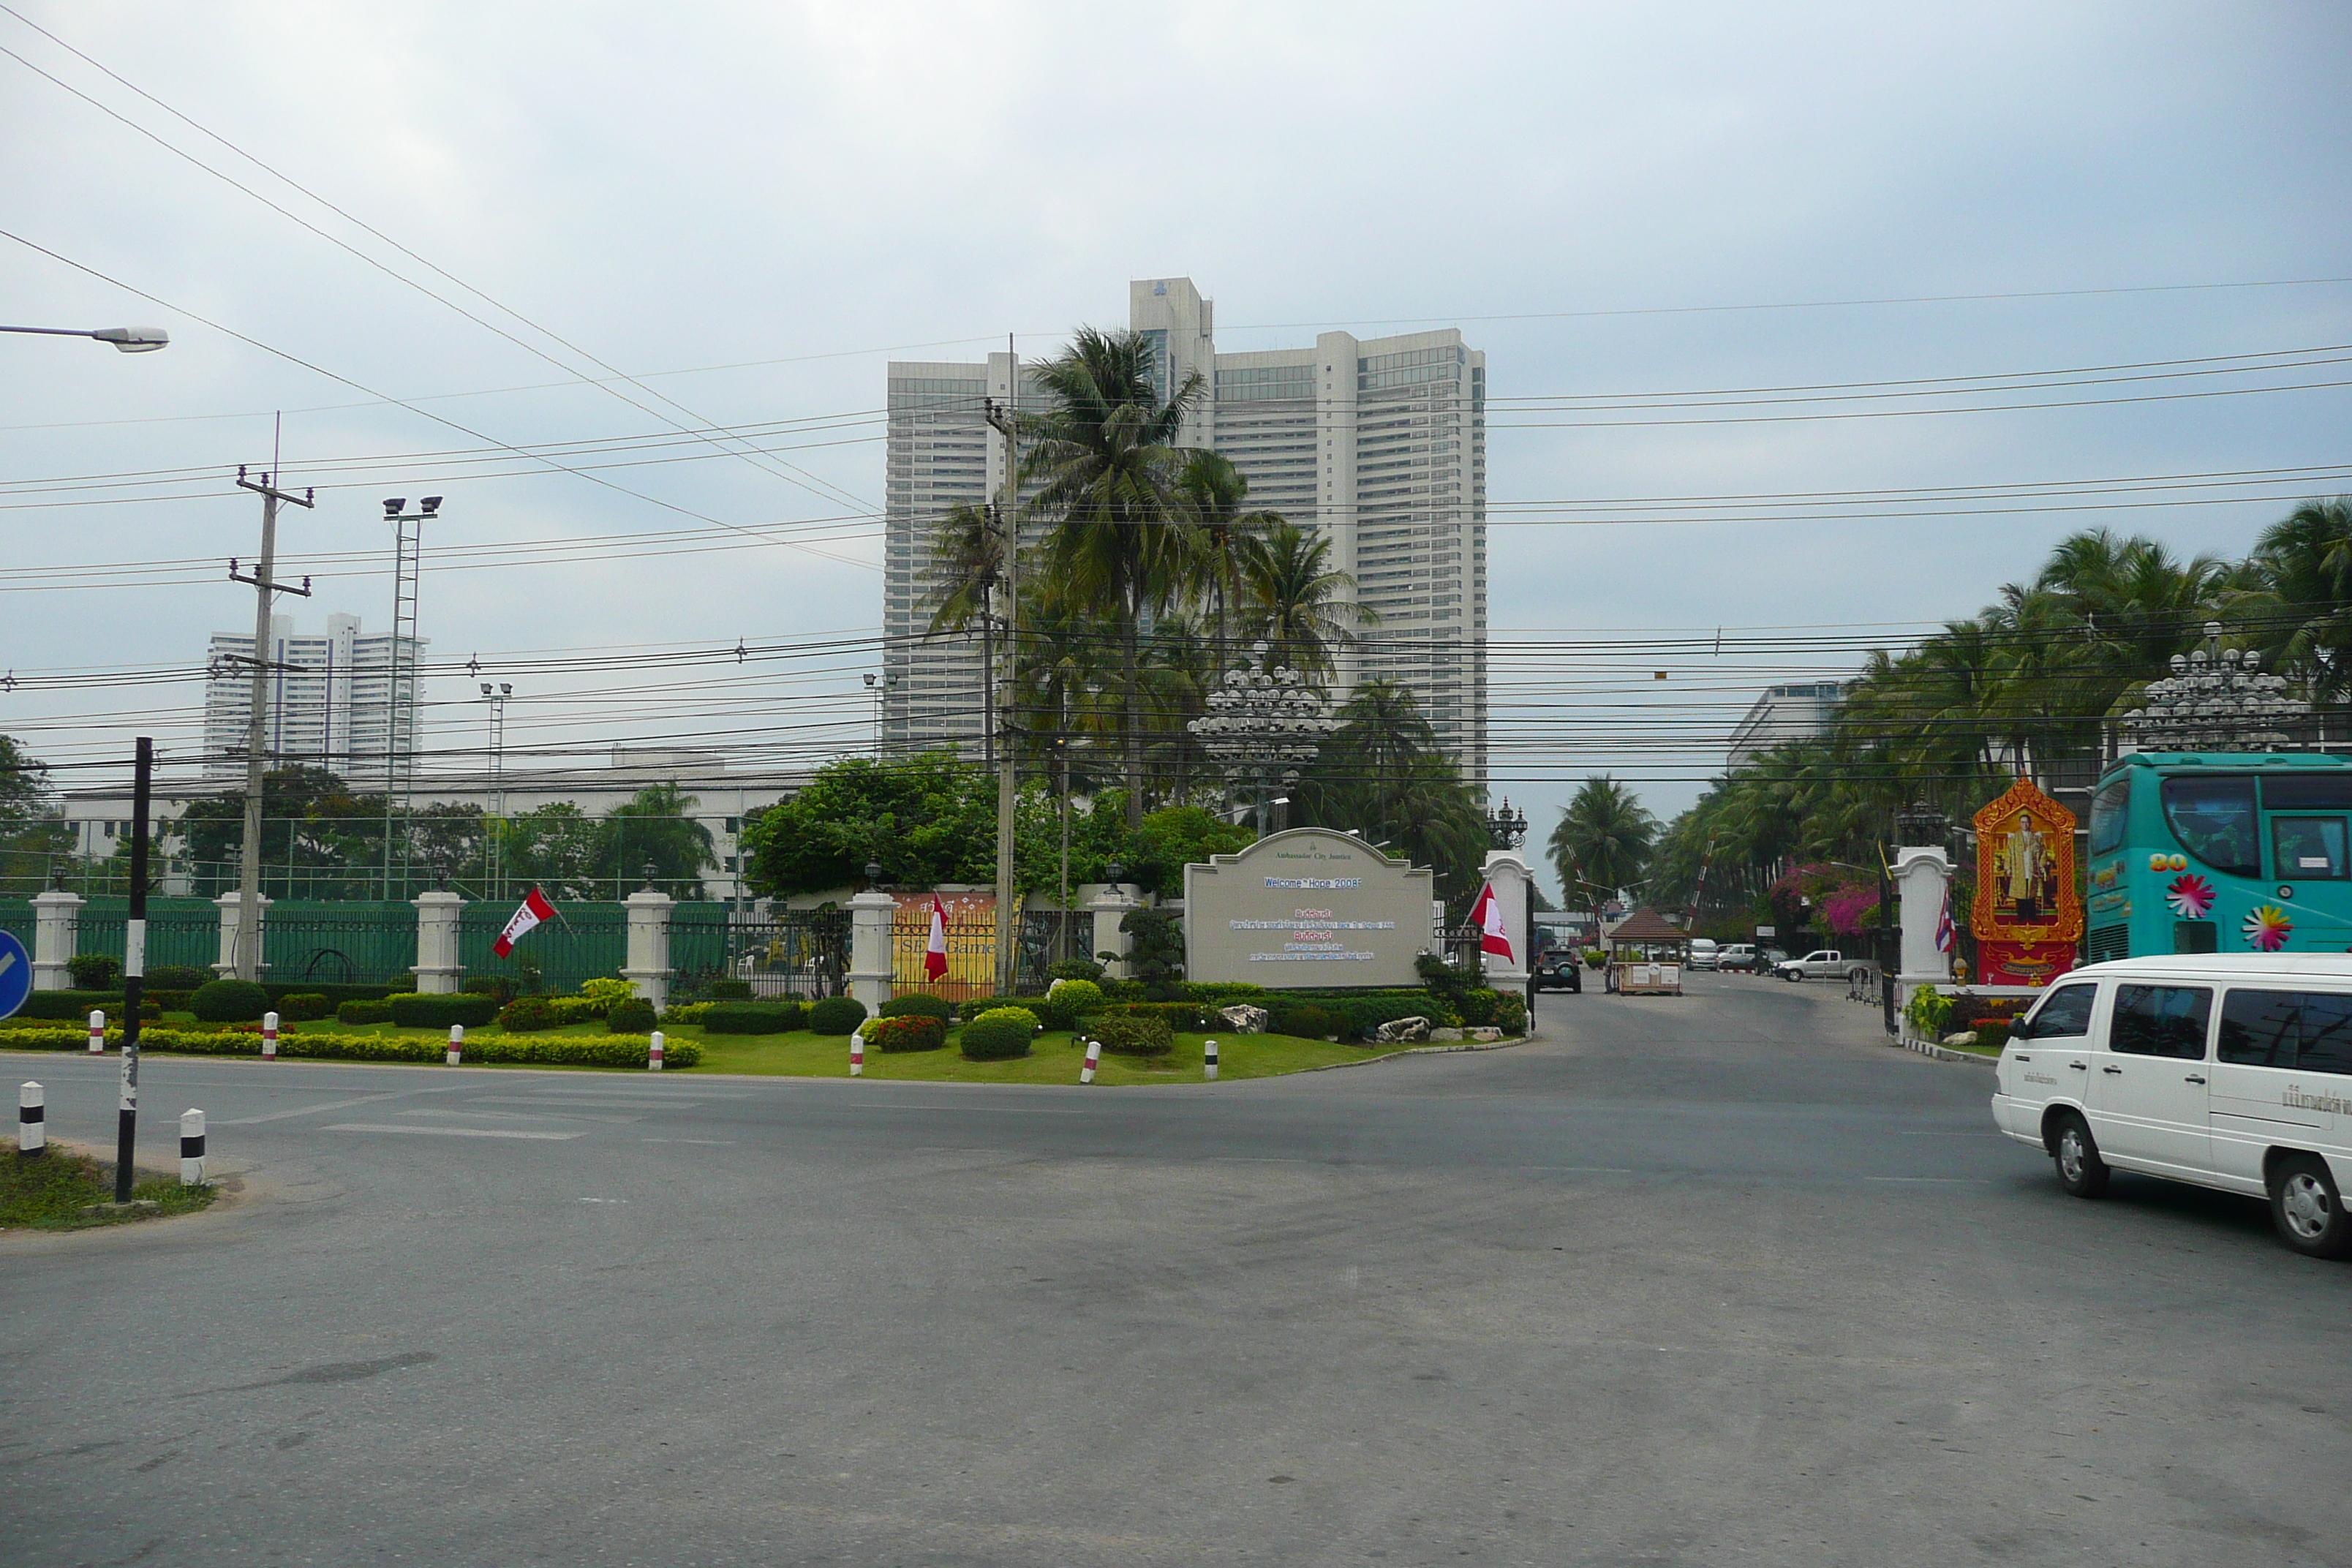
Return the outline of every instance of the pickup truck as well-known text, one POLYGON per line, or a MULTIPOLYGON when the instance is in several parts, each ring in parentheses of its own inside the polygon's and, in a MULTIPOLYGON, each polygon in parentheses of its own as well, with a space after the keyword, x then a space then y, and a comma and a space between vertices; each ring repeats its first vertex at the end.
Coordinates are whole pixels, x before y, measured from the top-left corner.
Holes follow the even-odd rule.
POLYGON ((1786 960, 1774 966, 1774 973, 1792 983, 1809 979, 1847 978, 1853 984, 1861 984, 1869 978, 1868 963, 1858 958, 1849 961, 1839 950, 1816 950, 1801 958, 1786 960))

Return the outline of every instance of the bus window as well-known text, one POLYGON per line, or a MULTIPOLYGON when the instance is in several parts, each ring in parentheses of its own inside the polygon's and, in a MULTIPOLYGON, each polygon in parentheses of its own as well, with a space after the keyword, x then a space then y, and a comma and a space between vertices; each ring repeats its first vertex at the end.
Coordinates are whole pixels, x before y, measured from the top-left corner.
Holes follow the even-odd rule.
POLYGON ((2296 810, 2352 810, 2352 770, 2331 771, 2315 774, 2293 773, 2267 776, 2263 781, 2263 799, 2265 809, 2275 811, 2296 810))
POLYGON ((2094 855, 2103 854, 2121 847, 2125 837, 2132 777, 2127 774, 2111 782, 2099 789, 2093 800, 2089 833, 2089 850, 2094 855))
POLYGON ((2164 779, 2160 795, 2166 821, 2182 846, 2203 863, 2227 874, 2258 878, 2261 873, 2256 820, 2254 781, 2250 777, 2206 777, 2183 775, 2164 779))
POLYGON ((2276 871, 2281 880, 2344 879, 2347 876, 2346 818, 2339 816, 2282 816, 2273 819, 2273 846, 2276 871))

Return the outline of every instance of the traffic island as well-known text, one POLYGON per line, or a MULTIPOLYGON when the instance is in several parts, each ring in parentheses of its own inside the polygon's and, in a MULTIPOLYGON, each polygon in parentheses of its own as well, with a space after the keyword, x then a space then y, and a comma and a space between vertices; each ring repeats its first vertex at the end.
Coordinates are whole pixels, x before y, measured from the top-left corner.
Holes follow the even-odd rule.
POLYGON ((220 1189, 213 1185, 182 1186, 176 1176, 158 1172, 139 1173, 131 1204, 114 1205, 114 1165, 53 1142, 39 1154, 0 1153, 0 1231, 26 1230, 63 1231, 85 1229, 200 1212, 215 1203, 220 1189))

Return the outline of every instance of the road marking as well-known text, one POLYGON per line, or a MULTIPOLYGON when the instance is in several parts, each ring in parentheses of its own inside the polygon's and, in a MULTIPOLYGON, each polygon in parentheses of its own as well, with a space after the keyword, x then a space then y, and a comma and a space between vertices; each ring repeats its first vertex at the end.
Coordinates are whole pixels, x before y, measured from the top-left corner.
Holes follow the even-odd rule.
POLYGON ((699 1103, 697 1100, 646 1098, 602 1098, 569 1097, 559 1099, 531 1096, 475 1096, 467 1102, 472 1104, 529 1105, 549 1108, 573 1106, 614 1110, 656 1110, 668 1108, 690 1108, 699 1103))
POLYGON ((1987 1184, 1989 1178, 1895 1176, 1866 1176, 1865 1181, 1880 1183, 1916 1184, 1987 1184))
POLYGON ((611 1125, 636 1124, 646 1119, 640 1117, 604 1115, 582 1112, 560 1113, 540 1113, 423 1109, 400 1112, 404 1117, 540 1121, 583 1121, 611 1125))
POLYGON ((698 1086, 681 1086, 675 1090, 643 1088, 634 1090, 609 1089, 579 1089, 549 1086, 529 1090, 533 1097, 584 1100, 618 1095, 687 1102, 703 1100, 738 1100, 751 1098, 747 1094, 715 1092, 698 1086))
POLYGON ((1572 1165, 1529 1164, 1516 1167, 1520 1169, 1555 1171, 1563 1173, 1631 1174, 1635 1173, 1631 1168, 1598 1167, 1572 1165))
POLYGON ((398 1125, 394 1124, 334 1124, 322 1129, 328 1131, 394 1134, 415 1134, 553 1141, 563 1141, 586 1136, 585 1131, 574 1131, 398 1125))
POLYGON ((450 1092, 459 1086, 450 1088, 420 1089, 353 1098, 250 1117, 219 1121, 215 1126, 247 1126, 387 1100, 412 1097, 415 1094, 450 1092))
POLYGON ((1931 1136, 2000 1139, 2005 1135, 1996 1131, 1933 1131, 1896 1130, 1897 1135, 1911 1136, 1931 1136))
POLYGON ((638 1140, 646 1143, 673 1143, 706 1146, 734 1146, 735 1141, 720 1140, 647 1137, 638 1140))

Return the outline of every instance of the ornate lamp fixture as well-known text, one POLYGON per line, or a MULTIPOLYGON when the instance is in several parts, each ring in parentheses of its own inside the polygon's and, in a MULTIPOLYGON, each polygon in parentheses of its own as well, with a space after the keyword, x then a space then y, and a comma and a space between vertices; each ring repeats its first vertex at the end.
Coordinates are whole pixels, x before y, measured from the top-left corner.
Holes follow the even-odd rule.
POLYGON ((1498 810, 1489 810, 1486 816, 1492 847, 1497 849, 1517 848, 1524 841, 1529 826, 1524 811, 1515 812, 1505 796, 1498 810))
POLYGON ((1260 833, 1265 832, 1270 798, 1277 787, 1293 784, 1318 755, 1320 743, 1341 722, 1327 714, 1325 700, 1296 669, 1279 666, 1270 672, 1232 669, 1207 700, 1208 713, 1186 725, 1211 762, 1219 765, 1230 781, 1251 791, 1255 798, 1260 833))
POLYGON ((2206 624, 2208 647, 2170 658, 2171 677, 2147 685, 2142 705, 2124 716, 2120 726, 2126 749, 2139 752, 2241 752, 2286 749, 2294 743, 2287 731, 2309 716, 2308 702, 2284 695, 2286 683, 2281 677, 2262 671, 2257 650, 2216 649, 2222 628, 2219 622, 2206 624))

